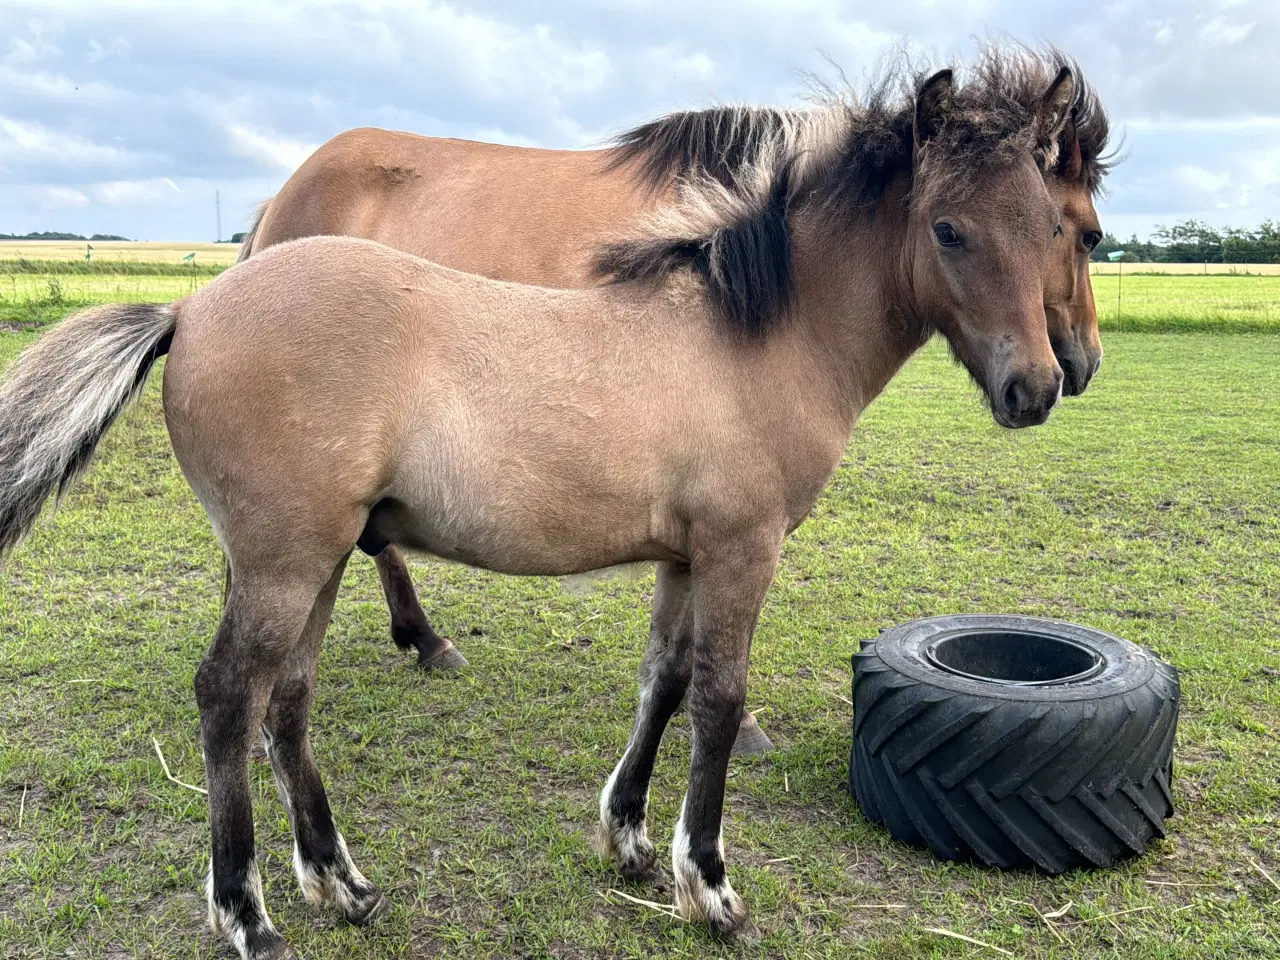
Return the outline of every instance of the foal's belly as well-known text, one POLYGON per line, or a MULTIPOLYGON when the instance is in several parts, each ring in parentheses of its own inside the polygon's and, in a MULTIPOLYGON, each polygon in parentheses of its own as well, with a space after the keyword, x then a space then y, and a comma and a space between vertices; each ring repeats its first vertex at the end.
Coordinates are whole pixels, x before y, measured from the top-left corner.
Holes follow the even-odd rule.
POLYGON ((501 573, 563 576, 631 562, 680 558, 670 504, 664 504, 648 471, 610 457, 606 452, 581 450, 563 440, 551 445, 490 438, 463 437, 455 431, 438 430, 416 440, 404 456, 384 500, 372 509, 368 531, 376 539, 501 573))

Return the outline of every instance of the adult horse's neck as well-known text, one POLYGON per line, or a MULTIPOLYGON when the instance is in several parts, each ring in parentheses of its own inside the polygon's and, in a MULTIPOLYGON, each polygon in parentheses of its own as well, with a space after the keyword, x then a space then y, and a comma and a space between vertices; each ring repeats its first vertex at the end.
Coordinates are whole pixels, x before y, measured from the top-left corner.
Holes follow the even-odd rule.
POLYGON ((890 186, 871 214, 840 220, 839 216, 804 205, 792 213, 791 228, 796 291, 792 335, 806 339, 815 362, 821 367, 822 377, 850 430, 858 415, 881 391, 931 333, 914 305, 909 278, 907 184, 901 179, 890 186))

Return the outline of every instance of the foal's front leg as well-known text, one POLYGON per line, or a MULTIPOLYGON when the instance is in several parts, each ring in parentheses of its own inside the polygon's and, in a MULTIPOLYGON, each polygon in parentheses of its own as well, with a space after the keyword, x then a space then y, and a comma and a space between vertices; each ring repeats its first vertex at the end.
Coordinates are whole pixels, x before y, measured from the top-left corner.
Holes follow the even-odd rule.
POLYGON ((619 871, 627 878, 662 888, 666 882, 646 829, 649 786, 657 751, 667 724, 683 699, 691 674, 692 611, 690 605, 690 573, 687 565, 665 562, 658 565, 649 643, 640 671, 640 701, 633 730, 625 752, 601 793, 598 847, 602 855, 616 857, 619 871))
POLYGON ((722 835, 723 802, 729 759, 745 704, 750 644, 764 596, 775 572, 781 537, 776 541, 767 540, 753 549, 747 544, 734 544, 694 560, 692 589, 694 624, 692 651, 692 676, 686 700, 693 736, 689 781, 673 843, 673 868, 676 908, 685 919, 705 921, 716 935, 734 939, 752 930, 745 904, 732 887, 726 873, 722 835))

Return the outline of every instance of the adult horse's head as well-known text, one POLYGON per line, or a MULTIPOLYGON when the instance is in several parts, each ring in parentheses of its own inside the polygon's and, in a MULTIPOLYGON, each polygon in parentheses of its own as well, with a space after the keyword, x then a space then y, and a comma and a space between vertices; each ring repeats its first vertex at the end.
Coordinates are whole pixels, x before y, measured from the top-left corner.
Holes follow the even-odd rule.
POLYGON ((1042 424, 1061 395, 1064 377, 1046 328, 1045 275, 1052 245, 1058 238, 1059 211, 1044 183, 1045 145, 1056 145, 1069 121, 1076 88, 1071 70, 1063 67, 1032 110, 993 95, 984 83, 955 88, 949 69, 933 75, 918 88, 912 131, 914 152, 907 249, 909 277, 917 307, 927 322, 944 334, 953 351, 987 395, 994 418, 1005 427, 1015 428, 1042 424))
POLYGON ((1103 352, 1098 329, 1096 308, 1089 275, 1089 256, 1103 237, 1090 190, 1080 172, 1080 149, 1074 121, 1069 121, 1057 172, 1045 180, 1048 192, 1059 212, 1059 220, 1046 262, 1044 280, 1044 303, 1048 332, 1053 350, 1064 373, 1063 394, 1075 397, 1082 393, 1100 366, 1103 352))
POLYGON ((1089 256, 1103 235, 1093 201, 1111 164, 1107 151, 1110 121, 1098 97, 1069 56, 1051 46, 1039 52, 1017 43, 986 44, 976 68, 982 83, 1000 96, 1019 102, 1029 112, 1035 111, 1048 85, 1063 68, 1072 68, 1075 92, 1068 118, 1056 142, 1041 147, 1045 185, 1059 212, 1059 222, 1045 262, 1044 287, 1047 328, 1054 352, 1064 373, 1063 394, 1081 394, 1100 365, 1102 350, 1097 327, 1097 316, 1088 271, 1089 256))

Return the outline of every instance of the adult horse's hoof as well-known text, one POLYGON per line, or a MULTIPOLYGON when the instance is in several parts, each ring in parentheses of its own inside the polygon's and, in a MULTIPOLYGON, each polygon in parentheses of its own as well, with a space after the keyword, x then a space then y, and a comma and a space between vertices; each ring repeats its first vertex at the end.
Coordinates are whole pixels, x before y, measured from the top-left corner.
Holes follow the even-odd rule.
POLYGON ((442 650, 428 657, 420 653, 417 666, 423 670, 448 672, 462 669, 469 666, 469 662, 457 648, 449 642, 442 650))
POLYGON ((745 711, 730 755, 739 757, 759 755, 773 751, 776 747, 760 727, 753 714, 749 712, 745 711))

